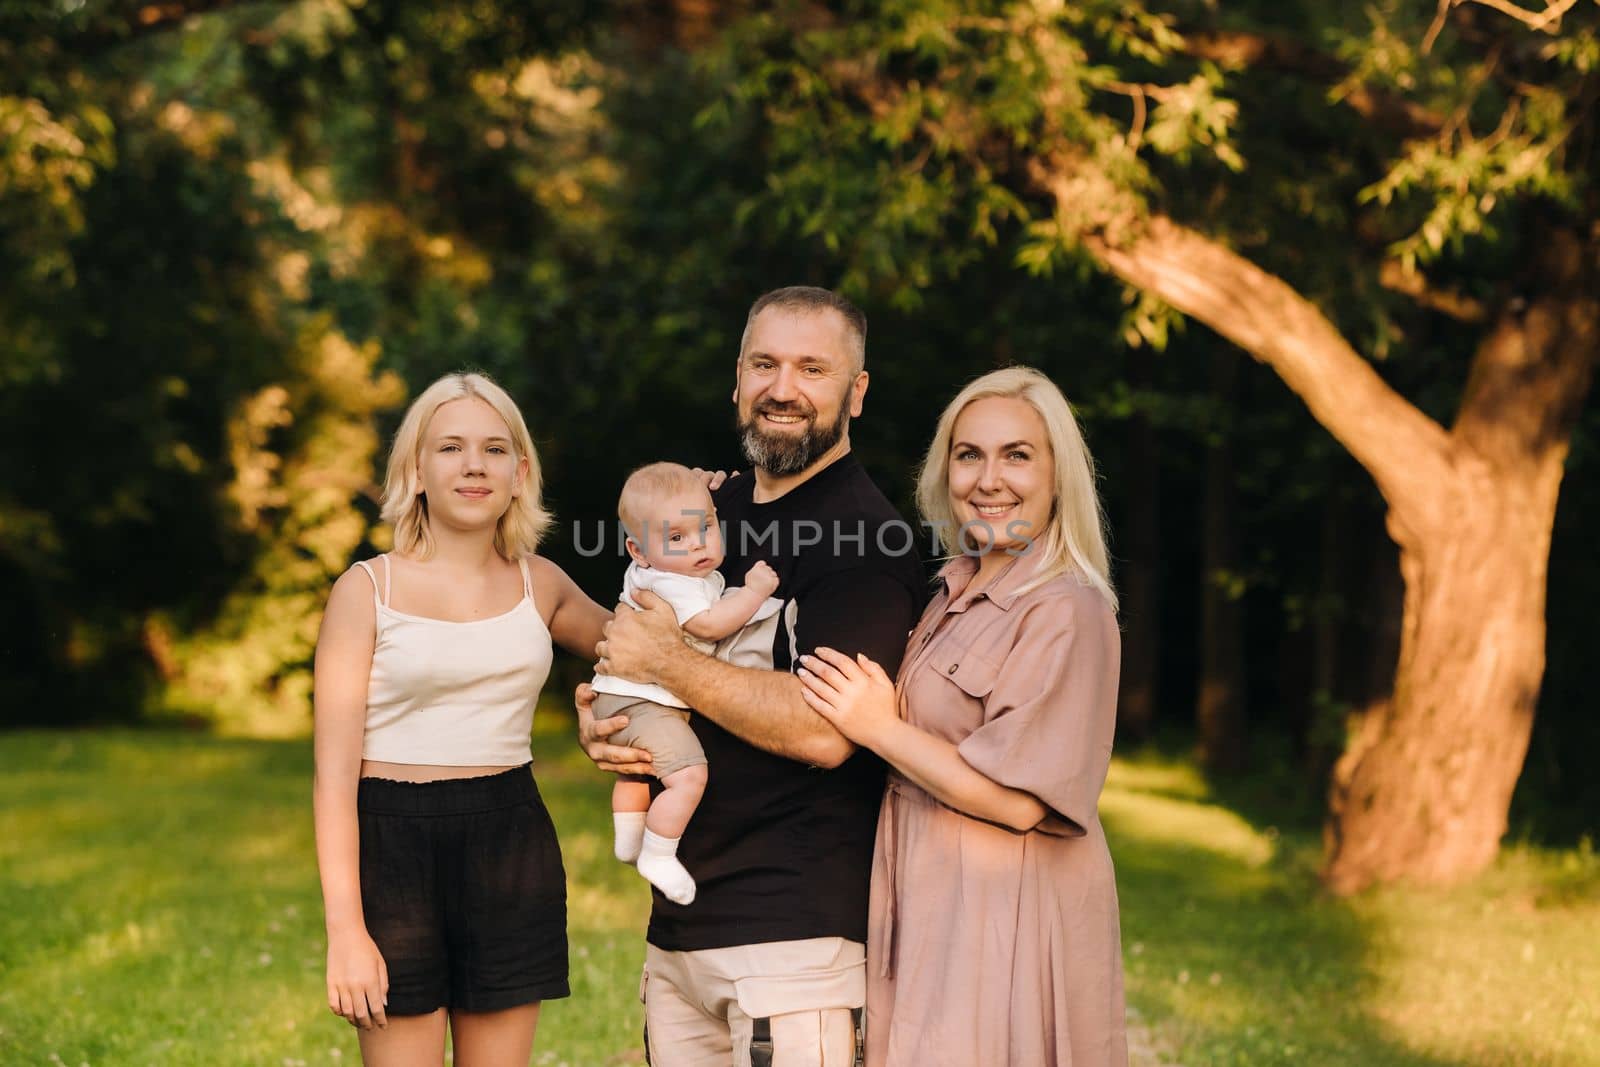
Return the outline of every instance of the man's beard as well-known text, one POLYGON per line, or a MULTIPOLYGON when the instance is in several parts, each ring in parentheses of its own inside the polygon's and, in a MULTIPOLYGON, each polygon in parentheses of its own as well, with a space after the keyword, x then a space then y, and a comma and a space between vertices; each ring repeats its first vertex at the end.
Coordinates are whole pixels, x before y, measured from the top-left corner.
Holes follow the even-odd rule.
POLYGON ((742 449, 748 462, 771 475, 780 477, 802 473, 839 442, 848 424, 848 406, 841 404, 838 418, 832 426, 819 428, 816 422, 816 410, 808 406, 758 403, 748 421, 740 420, 737 427, 740 434, 742 449), (779 432, 768 432, 761 429, 760 417, 763 413, 805 416, 810 420, 804 433, 796 436, 779 432))

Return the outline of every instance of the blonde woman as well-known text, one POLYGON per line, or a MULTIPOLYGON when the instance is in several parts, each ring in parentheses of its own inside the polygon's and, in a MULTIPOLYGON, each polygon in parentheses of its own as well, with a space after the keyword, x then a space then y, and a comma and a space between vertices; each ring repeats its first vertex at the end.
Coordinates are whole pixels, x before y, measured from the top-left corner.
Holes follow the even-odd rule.
POLYGON ((1066 400, 1047 377, 1017 366, 982 376, 962 390, 942 414, 920 475, 918 497, 923 517, 940 531, 949 560, 940 573, 941 587, 912 633, 896 685, 873 661, 822 649, 801 661, 807 702, 851 740, 878 753, 891 767, 875 845, 868 944, 867 1064, 872 1067, 1002 1064, 1060 1067, 1127 1063, 1117 901, 1112 863, 1097 815, 1097 801, 1108 767, 1114 724, 1120 645, 1092 463, 1066 400))
POLYGON ((480 374, 451 374, 435 382, 412 403, 397 433, 387 471, 382 515, 394 528, 395 551, 352 567, 333 587, 319 635, 315 666, 315 825, 328 939, 327 988, 329 1008, 359 1028, 363 1061, 369 1064, 443 1064, 447 1025, 458 1064, 527 1064, 542 1000, 568 995, 564 872, 554 830, 529 770, 532 714, 556 645, 590 657, 610 613, 586 597, 559 568, 533 553, 551 518, 541 507, 539 460, 521 414, 506 392, 480 374))

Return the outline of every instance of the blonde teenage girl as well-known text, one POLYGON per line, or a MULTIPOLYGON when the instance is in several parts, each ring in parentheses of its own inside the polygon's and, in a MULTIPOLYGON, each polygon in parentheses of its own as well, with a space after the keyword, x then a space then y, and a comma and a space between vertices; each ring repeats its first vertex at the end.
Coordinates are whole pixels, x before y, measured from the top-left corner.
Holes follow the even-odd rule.
POLYGON ((564 873, 554 830, 529 769, 533 707, 551 664, 553 643, 590 658, 610 613, 586 597, 558 567, 533 553, 551 518, 541 507, 539 462, 522 416, 506 392, 479 374, 451 374, 430 385, 412 404, 397 433, 387 471, 382 515, 395 529, 395 551, 353 567, 334 584, 322 625, 315 661, 315 825, 328 937, 327 988, 329 1008, 359 1028, 363 1060, 370 1065, 443 1064, 447 1026, 457 1064, 527 1064, 542 1001, 568 995, 564 873))

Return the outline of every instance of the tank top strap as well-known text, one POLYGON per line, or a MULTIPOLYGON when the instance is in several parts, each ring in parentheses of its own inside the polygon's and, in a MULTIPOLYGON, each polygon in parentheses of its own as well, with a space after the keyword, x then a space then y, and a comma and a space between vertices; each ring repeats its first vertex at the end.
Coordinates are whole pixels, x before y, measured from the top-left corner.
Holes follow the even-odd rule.
MULTIPOLYGON (((376 606, 382 606, 384 602, 379 595, 378 581, 369 561, 356 561, 356 566, 361 568, 368 576, 372 584, 374 602, 376 606)), ((387 583, 387 567, 386 569, 386 585, 387 583)))
POLYGON ((529 601, 533 601, 533 596, 531 576, 526 557, 519 557, 518 562, 522 577, 524 594, 529 601))

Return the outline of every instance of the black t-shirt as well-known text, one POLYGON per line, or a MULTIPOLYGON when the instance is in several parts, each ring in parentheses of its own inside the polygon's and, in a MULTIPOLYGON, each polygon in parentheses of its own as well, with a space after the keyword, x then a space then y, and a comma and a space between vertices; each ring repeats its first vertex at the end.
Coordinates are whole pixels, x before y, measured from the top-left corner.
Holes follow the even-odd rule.
MULTIPOLYGON (((678 856, 697 881, 697 898, 689 907, 673 904, 656 891, 647 940, 663 950, 686 951, 834 935, 865 942, 871 857, 885 774, 883 761, 863 748, 833 770, 817 768, 756 749, 699 714, 690 719, 710 763, 707 790, 682 839, 678 856)), ((926 597, 927 580, 917 554, 914 533, 854 459, 847 454, 774 502, 754 503, 754 478, 747 474, 729 481, 714 495, 720 521, 725 524, 725 558, 721 571, 729 586, 740 585, 749 566, 764 559, 780 577, 777 596, 786 602, 773 636, 772 668, 788 672, 794 656, 825 645, 849 654, 865 653, 893 676, 926 597)))

